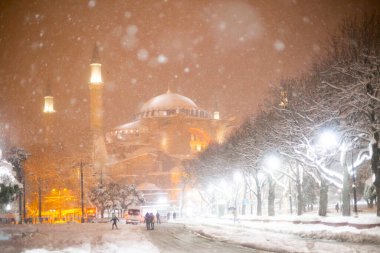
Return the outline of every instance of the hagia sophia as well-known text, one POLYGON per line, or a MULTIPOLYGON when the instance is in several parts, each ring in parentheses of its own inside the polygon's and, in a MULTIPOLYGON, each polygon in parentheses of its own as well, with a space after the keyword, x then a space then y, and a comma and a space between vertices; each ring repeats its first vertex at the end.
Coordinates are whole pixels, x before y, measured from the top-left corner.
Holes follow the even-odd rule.
MULTIPOLYGON (((90 65, 90 76, 88 85, 90 92, 90 102, 91 150, 90 172, 85 175, 87 184, 85 192, 86 206, 95 207, 89 202, 88 193, 89 189, 99 183, 98 179, 90 179, 89 174, 100 176, 100 183, 116 182, 120 185, 136 185, 137 189, 143 192, 147 206, 165 206, 165 210, 179 210, 183 204, 182 194, 187 186, 183 184, 183 161, 191 159, 204 150, 212 143, 222 143, 231 131, 236 128, 237 124, 233 119, 222 119, 220 114, 216 109, 209 111, 199 107, 192 99, 168 90, 162 94, 156 96, 145 102, 141 108, 136 108, 136 112, 131 120, 106 131, 103 126, 103 117, 107 113, 103 108, 103 90, 106 84, 102 78, 102 66, 100 62, 97 47, 95 48, 90 65)), ((79 209, 70 205, 78 206, 80 197, 74 192, 79 190, 61 188, 63 189, 53 189, 46 195, 39 190, 39 202, 34 195, 29 211, 35 215, 42 210, 42 216, 50 215, 48 210, 55 209, 53 203, 61 201, 63 194, 73 200, 63 206, 68 206, 67 215, 61 210, 59 216, 76 217, 81 213, 79 209)), ((49 142, 52 127, 49 126, 52 121, 56 112, 54 108, 54 98, 49 88, 44 98, 45 132, 45 142, 49 142)))
MULTIPOLYGON (((181 177, 183 172, 182 161, 194 158, 196 154, 206 149, 211 142, 222 143, 226 136, 234 126, 234 121, 221 119, 218 111, 210 112, 199 107, 188 97, 172 92, 168 89, 165 93, 152 98, 139 109, 131 121, 107 131, 105 135, 106 164, 104 164, 104 155, 100 150, 95 153, 95 160, 99 157, 99 161, 94 163, 106 168, 105 172, 113 181, 123 184, 135 184, 139 190, 143 191, 148 204, 159 203, 162 199, 170 205, 178 207, 181 198, 180 194, 183 187, 181 177)), ((91 80, 102 80, 98 77, 93 77, 100 74, 99 63, 92 62, 91 80)), ((92 107, 92 118, 99 117, 101 109, 92 107)), ((91 99, 101 99, 99 95, 92 93, 91 99)), ((90 90, 93 85, 99 85, 95 82, 90 82, 90 90)), ((98 105, 102 102, 92 102, 92 105, 98 105)), ((101 137, 94 137, 95 141, 103 138, 101 137)), ((97 122, 96 118, 93 122, 97 122)))
POLYGON ((107 133, 105 139, 108 156, 108 164, 107 169, 109 175, 119 175, 113 180, 123 183, 134 184, 147 195, 149 191, 157 191, 168 195, 168 201, 175 204, 178 200, 181 187, 182 161, 193 158, 197 153, 202 151, 212 142, 222 142, 230 126, 228 121, 220 120, 218 111, 211 113, 198 107, 191 99, 169 91, 147 101, 135 115, 133 121, 116 127, 107 133))

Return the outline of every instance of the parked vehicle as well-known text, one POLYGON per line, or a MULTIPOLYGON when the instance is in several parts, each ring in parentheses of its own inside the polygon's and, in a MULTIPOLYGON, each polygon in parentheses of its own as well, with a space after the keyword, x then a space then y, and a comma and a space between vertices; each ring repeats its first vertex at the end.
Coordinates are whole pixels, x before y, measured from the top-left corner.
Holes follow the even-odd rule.
POLYGON ((128 208, 127 213, 125 215, 126 224, 138 224, 142 222, 143 222, 143 216, 142 216, 140 208, 136 207, 132 207, 134 208, 128 208))

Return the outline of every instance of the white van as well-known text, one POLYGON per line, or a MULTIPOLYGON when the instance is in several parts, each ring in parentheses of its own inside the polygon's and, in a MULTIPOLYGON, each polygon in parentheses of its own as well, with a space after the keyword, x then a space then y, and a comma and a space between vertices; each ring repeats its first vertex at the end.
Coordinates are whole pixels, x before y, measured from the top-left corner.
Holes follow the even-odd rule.
POLYGON ((140 224, 138 223, 143 222, 143 215, 142 217, 140 208, 136 207, 132 207, 134 208, 128 208, 127 213, 125 215, 126 224, 140 224))

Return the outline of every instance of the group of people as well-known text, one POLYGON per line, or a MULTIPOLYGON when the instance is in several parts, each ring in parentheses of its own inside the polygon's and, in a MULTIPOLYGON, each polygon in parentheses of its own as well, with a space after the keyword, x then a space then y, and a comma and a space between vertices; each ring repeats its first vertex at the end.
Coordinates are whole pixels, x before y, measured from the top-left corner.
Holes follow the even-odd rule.
MULTIPOLYGON (((156 215, 155 215, 151 212, 147 212, 145 215, 145 221, 147 229, 148 230, 154 230, 154 223, 161 224, 160 215, 157 211, 156 215)), ((112 231, 114 228, 118 229, 117 224, 117 223, 119 220, 115 214, 113 212, 111 220, 112 224, 112 231)), ((176 219, 176 214, 174 211, 173 215, 173 219, 176 219)), ((167 214, 167 218, 169 221, 170 217, 170 213, 167 214)))
MULTIPOLYGON (((173 212, 173 220, 177 219, 176 218, 176 214, 177 213, 173 212)), ((167 220, 170 220, 170 212, 168 212, 167 215, 167 220)))
POLYGON ((154 223, 156 222, 157 224, 161 224, 160 217, 160 215, 157 211, 156 216, 152 213, 148 213, 148 211, 145 215, 145 221, 147 229, 148 230, 154 230, 154 223))

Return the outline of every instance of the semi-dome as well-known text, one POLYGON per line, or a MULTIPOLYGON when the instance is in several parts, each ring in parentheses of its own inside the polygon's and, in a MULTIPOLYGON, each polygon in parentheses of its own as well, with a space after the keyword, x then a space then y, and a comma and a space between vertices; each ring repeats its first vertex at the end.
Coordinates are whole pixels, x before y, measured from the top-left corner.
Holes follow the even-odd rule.
POLYGON ((141 112, 151 111, 156 110, 160 110, 181 109, 196 109, 198 108, 196 104, 189 98, 175 93, 173 93, 169 90, 164 94, 162 94, 151 99, 143 105, 140 111, 141 112))

